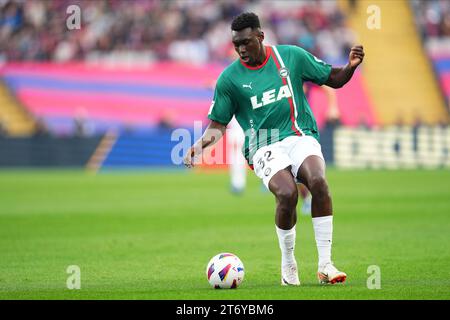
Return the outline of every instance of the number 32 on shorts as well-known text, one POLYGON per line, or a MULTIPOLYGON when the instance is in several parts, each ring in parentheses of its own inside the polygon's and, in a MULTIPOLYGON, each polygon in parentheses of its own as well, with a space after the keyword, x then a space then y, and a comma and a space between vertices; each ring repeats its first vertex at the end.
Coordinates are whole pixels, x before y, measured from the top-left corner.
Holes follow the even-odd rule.
POLYGON ((269 176, 271 172, 271 168, 269 166, 268 162, 269 162, 275 158, 272 155, 272 151, 268 150, 264 153, 264 156, 257 161, 257 163, 259 166, 261 170, 265 170, 263 172, 265 176, 269 176))

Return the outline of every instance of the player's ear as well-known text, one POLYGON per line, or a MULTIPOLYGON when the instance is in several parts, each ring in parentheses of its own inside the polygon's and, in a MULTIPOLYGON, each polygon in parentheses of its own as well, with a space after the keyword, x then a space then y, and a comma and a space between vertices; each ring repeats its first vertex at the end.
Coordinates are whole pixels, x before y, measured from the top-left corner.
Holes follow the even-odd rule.
POLYGON ((262 43, 264 39, 264 32, 263 31, 259 31, 260 34, 259 35, 260 42, 262 43))

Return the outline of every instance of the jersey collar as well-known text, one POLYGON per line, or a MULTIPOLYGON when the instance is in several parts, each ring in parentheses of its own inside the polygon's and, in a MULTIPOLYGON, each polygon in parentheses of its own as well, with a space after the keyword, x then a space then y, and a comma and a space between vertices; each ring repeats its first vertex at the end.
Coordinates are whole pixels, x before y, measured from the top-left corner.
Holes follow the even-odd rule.
POLYGON ((256 70, 260 69, 265 66, 270 57, 272 53, 272 49, 271 46, 265 46, 266 50, 266 57, 264 61, 261 65, 253 67, 254 66, 250 66, 245 63, 239 58, 240 61, 243 66, 251 70, 256 70))

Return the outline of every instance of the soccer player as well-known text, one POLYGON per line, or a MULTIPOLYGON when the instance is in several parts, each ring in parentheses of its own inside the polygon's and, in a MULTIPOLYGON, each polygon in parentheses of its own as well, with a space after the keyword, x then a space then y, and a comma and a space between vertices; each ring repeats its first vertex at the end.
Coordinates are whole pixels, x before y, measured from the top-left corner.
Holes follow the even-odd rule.
POLYGON ((332 201, 325 175, 325 163, 318 140, 319 134, 315 119, 305 97, 302 86, 303 82, 308 81, 334 88, 340 88, 349 81, 358 65, 363 61, 364 55, 363 47, 358 45, 351 48, 348 63, 343 67, 333 67, 299 47, 288 45, 267 46, 263 45, 264 35, 257 15, 253 13, 242 13, 233 19, 231 26, 231 38, 239 58, 227 67, 219 77, 208 116, 211 121, 202 136, 188 151, 184 159, 185 166, 192 167, 195 163, 195 158, 201 154, 203 149, 217 142, 225 132, 226 126, 234 115, 246 135, 243 150, 244 155, 256 174, 274 195, 276 200, 275 221, 277 234, 281 251, 281 285, 300 285, 296 260, 294 254, 297 215, 296 208, 298 197, 296 182, 301 181, 310 190, 312 197, 312 219, 318 253, 318 270, 317 275, 320 283, 331 283, 344 282, 347 275, 334 266, 331 259, 332 233, 333 229, 332 201))

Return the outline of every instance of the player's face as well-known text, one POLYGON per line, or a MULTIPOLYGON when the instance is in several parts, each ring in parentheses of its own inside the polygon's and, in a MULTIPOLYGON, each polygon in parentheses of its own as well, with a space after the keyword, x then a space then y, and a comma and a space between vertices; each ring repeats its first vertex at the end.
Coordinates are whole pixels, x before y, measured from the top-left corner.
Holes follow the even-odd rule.
POLYGON ((263 47, 262 42, 264 38, 264 34, 259 30, 252 30, 250 27, 239 31, 232 31, 232 40, 234 47, 240 58, 243 62, 251 66, 257 65, 258 63, 262 63, 261 58, 261 54, 263 47))

